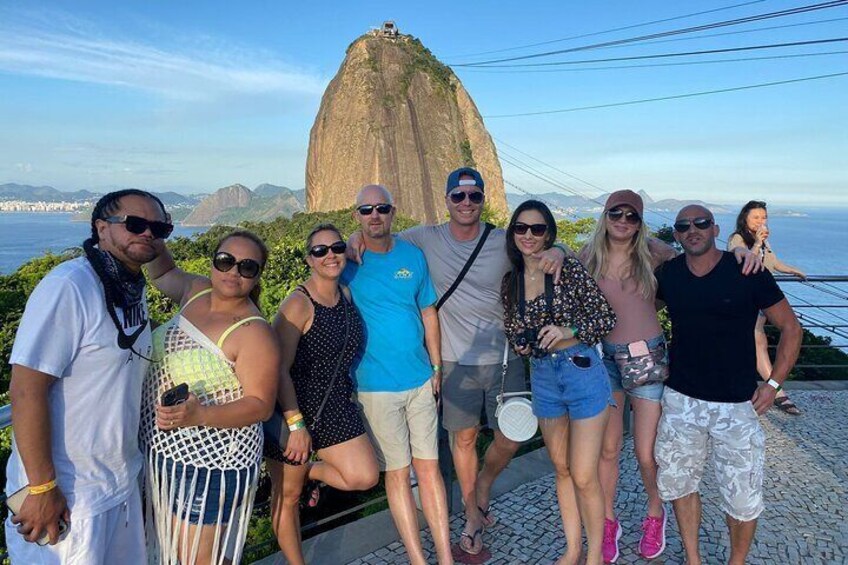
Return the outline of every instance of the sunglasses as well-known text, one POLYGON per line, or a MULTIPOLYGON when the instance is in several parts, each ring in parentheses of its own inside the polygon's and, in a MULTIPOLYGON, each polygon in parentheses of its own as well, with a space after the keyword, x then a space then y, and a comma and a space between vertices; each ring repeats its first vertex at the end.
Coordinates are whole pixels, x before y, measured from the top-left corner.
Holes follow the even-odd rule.
POLYGON ((455 191, 449 193, 449 198, 454 204, 458 204, 464 201, 467 197, 471 203, 475 204, 479 204, 483 201, 484 197, 484 193, 480 191, 464 192, 466 191, 455 191))
POLYGON ((392 211, 393 207, 391 204, 387 204, 383 204, 369 205, 362 205, 357 208, 360 215, 367 216, 372 214, 375 208, 379 214, 383 215, 387 215, 392 211))
POLYGON ((133 234, 140 235, 144 233, 149 229, 154 238, 159 239, 166 239, 172 232, 174 227, 171 223, 158 221, 151 221, 141 217, 130 215, 112 216, 102 219, 111 224, 124 224, 126 230, 133 234))
POLYGON ((547 225, 542 223, 538 224, 527 224, 519 222, 514 225, 513 230, 515 234, 520 235, 525 235, 527 232, 529 230, 533 236, 539 237, 544 235, 547 230, 547 225))
POLYGON ((693 225, 700 230, 705 230, 711 227, 714 223, 712 219, 703 217, 699 217, 692 220, 685 219, 675 222, 673 226, 676 232, 681 233, 686 233, 690 228, 693 225))
POLYGON ((338 241, 328 246, 322 244, 311 247, 308 252, 312 256, 318 258, 326 256, 330 250, 336 255, 341 255, 345 253, 347 246, 345 242, 341 241, 338 241))
POLYGON ((231 254, 227 252, 220 251, 214 255, 212 263, 215 269, 221 272, 227 272, 236 267, 238 273, 241 277, 251 279, 257 277, 261 271, 261 267, 259 263, 252 259, 243 259, 239 261, 231 254))
POLYGON ((617 208, 612 208, 606 212, 608 219, 613 222, 616 222, 623 218, 628 225, 635 225, 640 223, 641 219, 638 213, 634 211, 629 211, 625 212, 623 209, 617 208))

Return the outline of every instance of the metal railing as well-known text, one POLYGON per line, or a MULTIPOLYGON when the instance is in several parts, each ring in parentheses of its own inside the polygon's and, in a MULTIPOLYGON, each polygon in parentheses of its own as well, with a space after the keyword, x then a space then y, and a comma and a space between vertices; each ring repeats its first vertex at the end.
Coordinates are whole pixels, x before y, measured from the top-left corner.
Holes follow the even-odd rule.
MULTIPOLYGON (((803 345, 803 349, 822 349, 831 348, 845 352, 848 348, 848 284, 848 275, 828 275, 808 276, 804 281, 795 277, 778 275, 776 278, 804 328, 819 334, 827 334, 831 339, 844 340, 837 343, 803 345), (827 296, 828 304, 817 304, 814 297, 820 294, 827 296)), ((379 505, 385 504, 387 499, 384 492, 365 502, 357 504, 336 513, 303 525, 301 531, 304 537, 323 527, 379 505)), ((447 488, 449 508, 453 508, 453 467, 448 435, 440 425, 439 449, 440 467, 447 488)), ((841 364, 800 364, 795 367, 799 369, 812 368, 844 371, 839 377, 848 379, 848 362, 841 364)), ((11 405, 0 406, 0 430, 11 426, 11 405)), ((245 548, 245 553, 260 551, 276 544, 276 539, 270 539, 245 548)), ((255 512, 267 512, 270 505, 267 500, 255 505, 255 512)), ((538 436, 528 442, 541 447, 542 443, 538 436)), ((625 429, 629 428, 629 418, 625 418, 625 429)), ((0 500, 6 498, 0 493, 0 500)))

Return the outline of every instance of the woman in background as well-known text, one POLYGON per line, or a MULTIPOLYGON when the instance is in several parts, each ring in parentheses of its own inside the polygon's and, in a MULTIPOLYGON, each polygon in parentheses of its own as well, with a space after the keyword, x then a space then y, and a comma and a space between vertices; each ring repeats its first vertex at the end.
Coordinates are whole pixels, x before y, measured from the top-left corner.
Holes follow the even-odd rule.
POLYGON ((559 282, 555 283, 540 268, 538 253, 551 247, 556 239, 557 226, 548 207, 539 201, 529 200, 517 206, 507 229, 506 244, 512 270, 505 275, 502 288, 505 330, 508 339, 520 355, 531 356, 531 382, 533 410, 539 421, 546 446, 556 471, 557 494, 567 543, 566 554, 557 562, 561 565, 578 564, 582 550, 581 526, 585 528, 588 548, 586 564, 593 565, 603 564, 604 499, 597 468, 612 398, 608 375, 594 347, 615 325, 615 315, 594 280, 576 258, 566 256, 559 282))
POLYGON ((268 255, 264 242, 248 231, 235 231, 220 240, 212 257, 210 277, 193 275, 178 269, 166 249, 147 267, 151 282, 181 308, 171 320, 153 331, 153 361, 144 384, 140 435, 146 458, 148 552, 152 561, 165 564, 220 564, 240 561, 256 490, 263 445, 261 423, 272 415, 280 363, 279 347, 273 331, 258 309, 259 279, 268 255), (186 395, 174 395, 175 387, 187 385, 186 395))
MULTIPOLYGON (((770 234, 767 224, 768 215, 765 202, 752 200, 743 206, 737 218, 735 231, 728 242, 728 250, 743 246, 750 250, 761 258, 764 266, 770 271, 795 275, 803 280, 807 276, 798 268, 781 262, 773 251, 768 240, 770 234)), ((764 329, 766 318, 761 312, 755 328, 755 339, 757 358, 757 369, 762 380, 769 380, 772 370, 772 365, 768 350, 768 342, 764 329)), ((788 414, 795 415, 802 413, 783 390, 779 390, 773 403, 777 408, 788 414)))

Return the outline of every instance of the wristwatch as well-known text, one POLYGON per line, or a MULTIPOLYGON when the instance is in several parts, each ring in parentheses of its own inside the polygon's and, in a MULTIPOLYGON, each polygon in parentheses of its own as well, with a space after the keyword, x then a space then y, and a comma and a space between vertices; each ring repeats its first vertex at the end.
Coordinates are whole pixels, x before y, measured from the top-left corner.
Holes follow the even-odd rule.
POLYGON ((769 378, 767 382, 768 385, 772 387, 777 391, 783 390, 782 389, 782 385, 778 382, 775 380, 771 378, 769 378))

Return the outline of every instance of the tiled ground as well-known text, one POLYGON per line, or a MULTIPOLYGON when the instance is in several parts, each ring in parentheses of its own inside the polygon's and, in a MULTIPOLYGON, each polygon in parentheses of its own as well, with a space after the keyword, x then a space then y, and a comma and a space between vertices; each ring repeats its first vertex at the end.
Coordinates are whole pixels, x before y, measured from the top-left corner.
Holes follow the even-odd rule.
MULTIPOLYGON (((792 564, 848 564, 848 418, 848 391, 793 391, 792 396, 806 412, 802 417, 793 417, 771 410, 762 421, 767 434, 766 505, 748 562, 753 565, 792 564)), ((498 524, 487 532, 484 539, 492 554, 489 564, 550 563, 563 553, 564 545, 552 474, 518 488, 494 501, 492 507, 499 519, 498 524)), ((619 563, 647 563, 638 556, 639 525, 643 516, 645 501, 632 449, 632 438, 626 438, 617 507, 624 531, 619 563)), ((712 473, 707 471, 702 490, 704 509, 701 551, 706 563, 726 563, 729 552, 727 531, 723 515, 716 506, 717 494, 712 473)), ((353 564, 398 564, 407 562, 404 546, 396 542, 356 560, 353 564)), ((650 563, 682 564, 682 547, 675 523, 671 518, 668 530, 668 545, 664 554, 650 563)), ((461 515, 452 516, 451 527, 454 538, 458 537, 463 524, 461 515)), ((432 563, 436 562, 428 534, 424 540, 432 563)))

